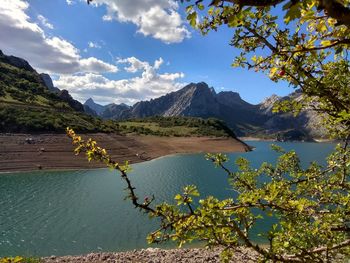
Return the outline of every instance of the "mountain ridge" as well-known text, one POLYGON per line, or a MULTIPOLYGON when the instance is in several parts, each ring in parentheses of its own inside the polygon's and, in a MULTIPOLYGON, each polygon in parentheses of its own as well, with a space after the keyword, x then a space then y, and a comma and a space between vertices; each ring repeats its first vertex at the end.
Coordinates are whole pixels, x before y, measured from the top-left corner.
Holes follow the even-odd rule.
POLYGON ((267 138, 273 138, 283 140, 312 140, 312 138, 322 138, 326 137, 326 131, 317 127, 321 120, 316 113, 309 110, 304 110, 296 117, 289 113, 273 113, 273 107, 276 102, 293 98, 297 98, 302 94, 298 91, 294 92, 287 96, 281 97, 274 94, 267 98, 262 102, 256 105, 251 104, 243 100, 237 92, 229 91, 222 91, 217 93, 204 82, 190 83, 181 89, 147 101, 140 101, 131 106, 123 107, 114 103, 114 107, 98 105, 104 107, 108 114, 103 114, 99 115, 104 118, 110 118, 120 120, 149 117, 154 116, 186 116, 206 118, 214 117, 225 121, 235 132, 239 136, 253 136, 267 138))
MULTIPOLYGON (((318 127, 321 121, 320 117, 310 110, 305 110, 296 118, 289 113, 281 113, 277 114, 272 111, 275 102, 292 98, 298 99, 301 93, 297 91, 285 97, 280 97, 273 95, 255 106, 243 100, 237 92, 229 91, 222 91, 218 93, 204 82, 190 83, 181 89, 147 101, 140 101, 131 106, 113 103, 103 106, 95 103, 91 97, 83 104, 73 98, 67 90, 60 90, 54 86, 51 77, 44 73, 39 74, 26 60, 13 56, 7 56, 0 49, 0 101, 5 109, 5 116, 11 115, 14 119, 12 123, 19 121, 18 117, 14 116, 14 112, 19 112, 26 104, 33 109, 44 109, 48 111, 50 127, 54 129, 63 125, 66 118, 63 113, 71 112, 71 114, 81 113, 80 118, 76 115, 68 121, 77 118, 74 124, 79 123, 91 130, 96 130, 92 123, 92 118, 89 122, 84 115, 97 116, 106 119, 124 120, 129 119, 137 119, 155 116, 172 117, 178 116, 208 118, 216 118, 222 120, 239 136, 251 136, 269 138, 304 140, 309 140, 313 137, 325 137, 325 130, 318 127), (11 110, 7 107, 11 103, 17 107, 11 110), (60 117, 54 118, 58 113, 62 113, 60 117)), ((29 122, 40 113, 34 116, 32 111, 22 111, 23 115, 27 116, 26 122, 29 122)), ((38 120, 35 127, 46 128, 38 120)), ((5 130, 6 126, 3 121, 2 125, 5 130)), ((99 126, 103 120, 98 120, 99 126)))

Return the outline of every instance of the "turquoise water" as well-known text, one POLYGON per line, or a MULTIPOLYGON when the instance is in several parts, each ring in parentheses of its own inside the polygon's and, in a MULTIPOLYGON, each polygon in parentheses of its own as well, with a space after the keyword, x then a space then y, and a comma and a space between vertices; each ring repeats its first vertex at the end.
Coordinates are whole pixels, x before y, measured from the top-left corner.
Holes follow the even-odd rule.
MULTIPOLYGON (((125 191, 125 185, 118 175, 107 169, 92 170, 36 172, 0 174, 0 256, 20 255, 29 256, 39 256, 81 254, 96 251, 121 251, 147 247, 145 238, 148 233, 156 228, 157 223, 148 219, 148 217, 132 207, 129 201, 124 201, 125 191)), ((228 189, 227 178, 221 170, 214 168, 210 162, 206 161, 203 154, 169 156, 147 162, 133 165, 133 171, 130 176, 140 197, 155 194, 157 201, 172 201, 175 194, 181 191, 182 187, 189 184, 196 184, 203 196, 214 195, 221 198, 232 196, 232 192, 228 189)), ((334 144, 326 143, 277 143, 286 149, 295 149, 301 156, 305 165, 314 160, 321 161, 334 148, 334 144)), ((243 156, 249 159, 255 167, 264 161, 274 162, 277 155, 269 149, 270 142, 247 142, 257 148, 253 151, 248 153, 237 153, 229 154, 231 162, 239 156, 243 156)), ((266 228, 268 224, 261 223, 260 231, 266 228)))

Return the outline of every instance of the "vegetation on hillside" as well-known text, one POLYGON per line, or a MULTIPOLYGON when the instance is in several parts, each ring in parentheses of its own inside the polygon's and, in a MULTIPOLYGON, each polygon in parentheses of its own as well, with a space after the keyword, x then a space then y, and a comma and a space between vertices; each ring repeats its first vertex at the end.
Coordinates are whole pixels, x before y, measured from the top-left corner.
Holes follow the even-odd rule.
POLYGON ((0 132, 53 132, 60 133, 65 132, 67 126, 72 128, 77 131, 85 133, 104 132, 109 133, 114 132, 122 134, 152 135, 157 136, 172 136, 183 137, 196 136, 235 137, 234 133, 223 122, 216 119, 205 119, 189 117, 154 117, 142 119, 127 120, 123 121, 105 120, 82 113, 68 110, 21 104, 5 103, 0 102, 0 132))
POLYGON ((119 132, 119 127, 116 122, 103 120, 86 114, 72 111, 64 111, 54 108, 50 109, 50 108, 31 107, 27 105, 21 105, 5 104, 0 102, 0 132, 53 132, 60 133, 64 132, 67 126, 75 127, 76 130, 82 132, 119 132))
POLYGON ((62 100, 57 94, 50 92, 41 79, 39 74, 34 71, 30 71, 25 69, 19 68, 9 64, 0 61, 0 102, 14 103, 19 104, 27 104, 39 106, 44 107, 55 108, 63 110, 73 110, 68 104, 68 103, 62 100))
POLYGON ((224 122, 214 118, 206 119, 191 117, 181 117, 177 116, 169 117, 155 116, 141 119, 137 119, 122 121, 118 122, 120 129, 121 133, 132 133, 148 135, 165 136, 187 137, 190 136, 203 136, 226 137, 231 137, 235 138, 235 134, 233 132, 224 122))
POLYGON ((300 100, 283 101, 275 109, 297 113, 310 106, 323 113, 324 123, 331 135, 344 140, 327 159, 325 167, 314 162, 303 168, 295 151, 287 152, 276 146, 272 148, 281 155, 275 164, 263 163, 259 168, 251 167, 248 160, 240 157, 236 162, 238 172, 232 172, 227 165, 228 157, 222 154, 208 155, 207 158, 227 173, 230 187, 235 195, 228 199, 220 200, 212 196, 196 200, 200 194, 194 185, 184 187, 183 192, 175 196, 175 204, 163 203, 156 205, 153 198, 139 198, 127 174, 130 168, 127 163, 123 165, 114 162, 104 149, 97 146, 94 140, 84 141, 71 130, 66 131, 77 147, 75 153, 86 152, 89 159, 100 161, 119 172, 127 185, 128 197, 135 207, 160 220, 160 228, 149 234, 148 241, 154 243, 170 240, 176 241, 179 245, 196 240, 204 240, 208 247, 221 245, 225 248, 222 254, 222 260, 229 260, 235 246, 243 245, 254 249, 260 256, 260 262, 332 262, 345 260, 350 254, 350 151, 349 147, 350 131, 350 75, 348 53, 350 42, 350 0, 301 0, 297 1, 279 0, 223 0, 213 1, 206 7, 206 1, 185 0, 190 3, 187 8, 189 23, 205 33, 225 25, 233 29, 232 45, 242 51, 235 61, 234 65, 267 73, 273 81, 284 80, 301 89, 302 96, 300 100), (276 219, 268 231, 261 233, 268 243, 261 245, 253 242, 254 234, 251 229, 257 226, 264 218, 272 216, 276 219), (284 23, 280 22, 282 18, 275 13, 282 8, 284 13, 284 23))

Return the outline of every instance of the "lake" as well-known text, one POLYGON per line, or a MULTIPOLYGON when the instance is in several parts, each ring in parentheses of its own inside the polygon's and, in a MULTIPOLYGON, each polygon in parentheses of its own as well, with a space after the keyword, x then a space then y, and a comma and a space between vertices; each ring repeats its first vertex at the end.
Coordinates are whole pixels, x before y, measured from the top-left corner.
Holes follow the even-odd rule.
MULTIPOLYGON (((147 247, 146 235, 157 227, 157 223, 148 219, 146 215, 133 208, 129 200, 124 201, 125 191, 124 181, 114 172, 107 169, 96 169, 94 170, 62 171, 44 171, 0 174, 0 256, 12 256, 16 255, 29 256, 69 255, 103 251, 122 251, 143 248, 147 247)), ((222 198, 232 196, 225 174, 204 158, 204 154, 189 154, 164 157, 143 163, 133 165, 133 170, 130 177, 140 198, 154 194, 158 202, 165 201, 172 201, 175 194, 180 192, 183 186, 190 184, 195 184, 203 196, 213 195, 222 198)), ((274 143, 283 147, 287 150, 294 149, 300 154, 304 165, 316 160, 321 162, 332 150, 335 144, 329 143, 286 143, 274 143)), ((253 165, 257 167, 264 161, 275 162, 277 155, 269 149, 270 142, 249 141, 249 145, 256 147, 254 151, 246 153, 229 153, 230 165, 234 171, 233 162, 239 155, 249 159, 253 165)), ((266 228, 263 223, 260 230, 266 228)))

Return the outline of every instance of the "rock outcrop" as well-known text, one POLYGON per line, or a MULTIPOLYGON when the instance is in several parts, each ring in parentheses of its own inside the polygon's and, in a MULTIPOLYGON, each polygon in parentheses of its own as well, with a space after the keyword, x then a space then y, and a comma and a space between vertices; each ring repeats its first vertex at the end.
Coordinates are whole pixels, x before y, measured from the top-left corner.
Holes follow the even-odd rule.
POLYGON ((28 71, 34 72, 35 71, 27 61, 23 59, 18 57, 5 55, 0 49, 0 61, 4 62, 18 68, 24 69, 28 71))
POLYGON ((51 91, 57 93, 61 90, 59 89, 53 85, 52 79, 51 79, 50 75, 45 73, 41 73, 40 75, 46 87, 51 91))
POLYGON ((77 111, 84 112, 84 106, 78 101, 73 99, 72 97, 67 90, 60 90, 57 94, 60 98, 68 103, 71 107, 77 111))

